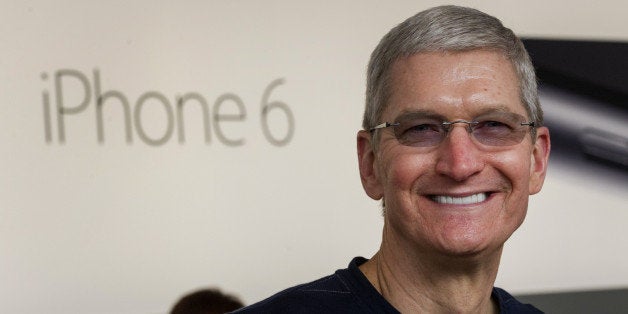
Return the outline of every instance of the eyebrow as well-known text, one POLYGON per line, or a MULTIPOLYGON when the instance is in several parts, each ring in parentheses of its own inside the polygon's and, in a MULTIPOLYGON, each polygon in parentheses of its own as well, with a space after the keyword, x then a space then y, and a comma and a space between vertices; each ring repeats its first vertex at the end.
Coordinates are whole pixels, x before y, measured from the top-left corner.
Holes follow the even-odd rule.
POLYGON ((410 119, 415 118, 428 118, 442 121, 446 121, 446 119, 443 115, 431 110, 428 110, 421 109, 417 110, 405 110, 400 113, 394 120, 395 121, 410 119))
POLYGON ((498 106, 487 107, 480 110, 476 116, 484 115, 488 114, 497 113, 518 114, 506 106, 504 105, 496 105, 498 106))
MULTIPOLYGON (((415 110, 404 110, 396 117, 394 121, 397 121, 402 119, 417 118, 426 118, 439 120, 444 121, 448 121, 448 118, 441 114, 433 110, 427 109, 417 109, 415 110)), ((512 114, 521 115, 512 111, 508 106, 499 104, 500 105, 494 105, 488 106, 481 108, 474 114, 473 119, 477 117, 483 116, 491 114, 512 114)))

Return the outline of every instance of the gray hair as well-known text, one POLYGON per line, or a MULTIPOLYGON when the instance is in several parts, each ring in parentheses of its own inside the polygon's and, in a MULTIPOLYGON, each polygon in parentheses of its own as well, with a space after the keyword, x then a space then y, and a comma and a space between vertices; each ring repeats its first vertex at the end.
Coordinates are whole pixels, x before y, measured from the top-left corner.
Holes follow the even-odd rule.
POLYGON ((520 99, 526 110, 529 118, 539 126, 543 124, 543 114, 539 103, 535 71, 528 54, 522 42, 510 29, 505 27, 498 19, 475 9, 456 6, 439 6, 421 12, 409 18, 389 31, 381 40, 371 55, 367 72, 366 105, 363 120, 363 129, 368 130, 378 124, 390 96, 391 68, 394 62, 400 58, 423 52, 466 51, 477 49, 484 49, 497 51, 503 54, 512 63, 519 81, 520 99))

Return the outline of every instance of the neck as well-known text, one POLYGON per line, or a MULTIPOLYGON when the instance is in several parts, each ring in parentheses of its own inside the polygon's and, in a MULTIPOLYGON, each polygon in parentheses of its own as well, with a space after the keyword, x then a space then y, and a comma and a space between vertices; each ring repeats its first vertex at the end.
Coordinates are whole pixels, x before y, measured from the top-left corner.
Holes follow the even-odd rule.
POLYGON ((497 272, 502 249, 501 247, 494 252, 465 256, 455 256, 432 254, 422 254, 421 250, 405 250, 388 246, 384 240, 380 249, 369 261, 359 267, 371 283, 383 297, 402 313, 422 312, 429 313, 498 313, 496 305, 491 299, 491 293, 497 272))

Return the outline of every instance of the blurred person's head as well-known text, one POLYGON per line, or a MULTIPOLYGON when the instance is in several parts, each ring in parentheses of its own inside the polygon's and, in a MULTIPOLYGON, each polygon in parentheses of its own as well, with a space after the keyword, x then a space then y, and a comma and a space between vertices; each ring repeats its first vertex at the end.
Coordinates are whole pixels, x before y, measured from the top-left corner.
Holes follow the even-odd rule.
POLYGON ((203 289, 192 292, 181 297, 173 307, 170 314, 219 314, 231 312, 244 306, 244 305, 237 297, 223 293, 218 289, 213 288, 211 289, 203 289))

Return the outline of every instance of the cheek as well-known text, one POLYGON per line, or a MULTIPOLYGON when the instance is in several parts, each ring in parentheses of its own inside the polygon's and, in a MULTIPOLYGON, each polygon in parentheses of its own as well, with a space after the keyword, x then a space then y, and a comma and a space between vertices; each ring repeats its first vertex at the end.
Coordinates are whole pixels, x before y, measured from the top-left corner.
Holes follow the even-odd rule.
POLYGON ((529 152, 516 151, 512 151, 495 156, 494 160, 496 169, 509 181, 513 189, 522 189, 524 186, 527 192, 530 173, 530 163, 529 152))
POLYGON ((504 220, 509 222, 504 224, 504 228, 516 230, 523 221, 526 215, 529 193, 530 169, 530 152, 524 149, 502 154, 496 161, 495 167, 502 175, 510 186, 506 188, 510 189, 505 197, 501 214, 504 220))
POLYGON ((400 192, 411 190, 418 178, 428 172, 429 166, 429 159, 424 156, 420 156, 417 154, 399 154, 395 155, 390 155, 383 168, 388 170, 385 173, 385 181, 387 186, 393 187, 397 188, 395 190, 401 189, 400 192))

